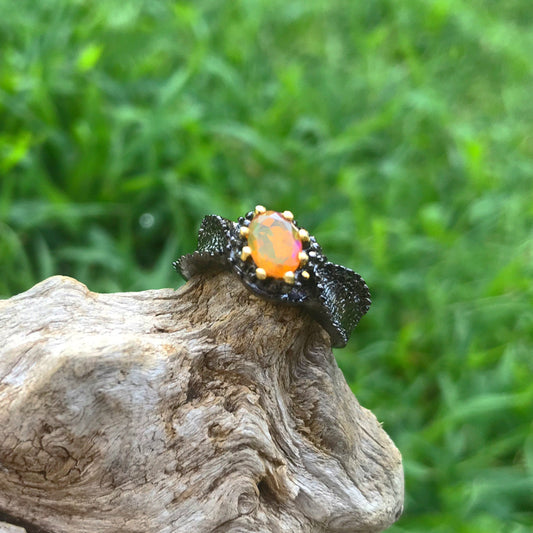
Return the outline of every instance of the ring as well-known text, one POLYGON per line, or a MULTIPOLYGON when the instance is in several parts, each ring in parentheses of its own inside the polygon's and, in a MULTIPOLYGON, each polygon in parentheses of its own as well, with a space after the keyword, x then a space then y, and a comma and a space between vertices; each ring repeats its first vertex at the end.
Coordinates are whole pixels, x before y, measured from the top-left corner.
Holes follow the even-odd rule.
POLYGON ((233 270, 252 292, 268 300, 303 307, 328 332, 333 347, 345 347, 352 331, 371 304, 369 289, 360 275, 348 268, 329 262, 315 238, 298 225, 290 211, 279 212, 267 210, 259 205, 235 223, 218 215, 205 215, 198 234, 198 248, 194 253, 184 255, 172 264, 186 281, 196 274, 204 271, 223 270, 233 270))

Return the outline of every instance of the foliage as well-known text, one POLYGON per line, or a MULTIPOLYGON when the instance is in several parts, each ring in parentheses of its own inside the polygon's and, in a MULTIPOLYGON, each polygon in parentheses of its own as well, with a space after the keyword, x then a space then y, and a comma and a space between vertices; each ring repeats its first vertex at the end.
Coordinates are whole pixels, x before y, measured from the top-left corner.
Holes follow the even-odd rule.
POLYGON ((0 237, 0 294, 6 298, 53 274, 72 275, 96 291, 138 290, 178 285, 170 260, 194 248, 197 228, 204 213, 218 213, 234 219, 257 203, 294 211, 300 223, 316 235, 329 257, 362 273, 372 290, 374 303, 346 348, 335 353, 359 401, 376 413, 403 453, 406 475, 406 512, 391 532, 527 532, 533 527, 533 136, 530 131, 533 118, 533 6, 529 0, 424 0, 357 2, 349 0, 116 1, 0 0, 0 237))

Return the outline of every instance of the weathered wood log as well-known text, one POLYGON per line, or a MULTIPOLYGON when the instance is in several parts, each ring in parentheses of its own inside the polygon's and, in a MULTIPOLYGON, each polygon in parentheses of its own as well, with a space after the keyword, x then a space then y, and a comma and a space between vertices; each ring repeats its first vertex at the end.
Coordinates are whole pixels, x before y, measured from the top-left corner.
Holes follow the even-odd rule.
POLYGON ((283 532, 371 532, 384 530, 401 515, 403 500, 403 476, 400 454, 371 412, 358 405, 333 357, 326 333, 301 310, 266 302, 248 292, 232 273, 195 277, 180 290, 151 290, 138 293, 96 294, 71 278, 55 276, 8 300, 0 301, 0 520, 24 526, 26 530, 58 533, 283 532))

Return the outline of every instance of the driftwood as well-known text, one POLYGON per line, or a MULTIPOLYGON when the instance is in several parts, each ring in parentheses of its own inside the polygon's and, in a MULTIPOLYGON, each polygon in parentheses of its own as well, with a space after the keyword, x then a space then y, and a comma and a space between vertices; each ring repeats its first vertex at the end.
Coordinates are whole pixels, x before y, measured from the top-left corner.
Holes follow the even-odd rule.
MULTIPOLYGON (((403 500, 403 477, 401 456, 372 413, 359 405, 334 360, 326 333, 301 310, 269 303, 249 293, 232 273, 222 273, 208 277, 195 277, 179 291, 168 289, 135 293, 95 294, 74 279, 56 276, 9 300, 0 301, 0 520, 24 527, 29 532, 77 533, 264 532, 371 532, 384 530, 401 515, 403 500)), ((0 531, 21 531, 1 523, 0 531)))

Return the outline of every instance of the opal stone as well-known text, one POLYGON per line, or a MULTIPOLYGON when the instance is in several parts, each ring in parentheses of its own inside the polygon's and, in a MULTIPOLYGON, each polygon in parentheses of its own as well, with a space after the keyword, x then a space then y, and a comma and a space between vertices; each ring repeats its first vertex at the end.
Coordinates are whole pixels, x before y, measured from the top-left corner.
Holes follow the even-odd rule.
POLYGON ((252 257, 257 267, 263 268, 269 277, 282 278, 287 271, 295 271, 299 266, 300 261, 298 255, 302 250, 302 243, 299 237, 297 228, 289 221, 284 218, 281 213, 273 211, 267 211, 254 217, 249 226, 248 244, 252 251, 252 257))

